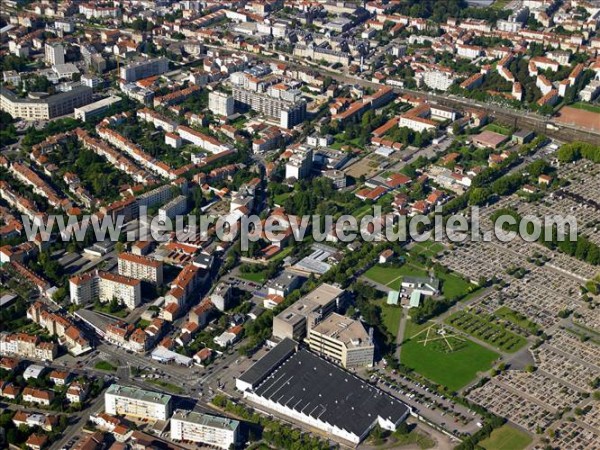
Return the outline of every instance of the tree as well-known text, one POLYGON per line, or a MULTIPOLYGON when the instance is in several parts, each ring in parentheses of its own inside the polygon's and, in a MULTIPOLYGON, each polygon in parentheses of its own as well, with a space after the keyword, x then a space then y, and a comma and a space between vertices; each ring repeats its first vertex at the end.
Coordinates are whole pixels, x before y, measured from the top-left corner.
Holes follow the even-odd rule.
POLYGON ((490 195, 488 189, 484 188, 477 187, 473 188, 469 196, 469 204, 472 205, 481 206, 485 204, 488 200, 490 195))

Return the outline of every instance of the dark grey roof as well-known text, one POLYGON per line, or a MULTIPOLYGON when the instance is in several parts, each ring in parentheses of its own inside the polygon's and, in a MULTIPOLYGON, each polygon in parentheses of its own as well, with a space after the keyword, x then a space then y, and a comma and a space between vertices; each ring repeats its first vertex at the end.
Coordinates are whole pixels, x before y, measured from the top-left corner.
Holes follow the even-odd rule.
POLYGON ((300 349, 254 389, 254 393, 286 407, 353 433, 362 438, 370 431, 379 416, 398 425, 409 413, 409 407, 402 402, 347 371, 305 349, 300 349))
POLYGON ((293 354, 297 347, 297 343, 289 338, 285 338, 262 358, 254 364, 238 378, 240 380, 249 384, 253 387, 257 385, 267 377, 292 354, 293 354))

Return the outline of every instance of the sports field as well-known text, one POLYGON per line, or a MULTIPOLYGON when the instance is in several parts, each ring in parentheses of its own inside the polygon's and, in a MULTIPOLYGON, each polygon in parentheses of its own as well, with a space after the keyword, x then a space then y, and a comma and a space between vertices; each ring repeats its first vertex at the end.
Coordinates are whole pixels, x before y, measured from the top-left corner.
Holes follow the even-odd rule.
POLYGON ((532 438, 524 432, 521 431, 509 425, 505 425, 491 432, 490 437, 480 442, 479 445, 480 446, 487 450, 521 450, 527 447, 532 442, 532 438))

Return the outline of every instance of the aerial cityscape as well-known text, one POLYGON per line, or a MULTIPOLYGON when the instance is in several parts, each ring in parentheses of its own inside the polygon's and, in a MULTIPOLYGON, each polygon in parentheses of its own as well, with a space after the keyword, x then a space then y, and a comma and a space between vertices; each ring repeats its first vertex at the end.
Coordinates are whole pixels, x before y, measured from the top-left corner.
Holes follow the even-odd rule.
POLYGON ((600 0, 1 0, 0 21, 0 448, 41 450, 242 449, 600 450, 600 0))

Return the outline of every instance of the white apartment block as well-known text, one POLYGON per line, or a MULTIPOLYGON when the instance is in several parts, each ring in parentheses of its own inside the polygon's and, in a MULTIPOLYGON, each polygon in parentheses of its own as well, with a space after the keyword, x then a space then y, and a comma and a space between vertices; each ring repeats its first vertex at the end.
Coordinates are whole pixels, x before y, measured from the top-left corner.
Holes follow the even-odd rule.
POLYGON ((176 410, 171 419, 171 439, 178 441, 186 441, 204 444, 224 449, 228 449, 238 443, 240 423, 238 421, 227 418, 185 410, 176 410))
POLYGON ((151 258, 143 256, 135 255, 131 253, 122 253, 118 255, 118 273, 121 275, 152 283, 158 285, 162 285, 163 279, 163 265, 162 261, 157 261, 151 258))
POLYGON ((177 132, 183 140, 191 142, 192 144, 196 145, 209 152, 214 153, 219 153, 233 149, 229 146, 220 142, 216 138, 204 134, 186 126, 179 125, 177 129, 177 132))
POLYGON ((167 421, 171 414, 172 408, 171 396, 138 388, 112 384, 105 393, 105 413, 112 415, 123 415, 141 419, 167 421))
POLYGON ((422 74, 423 81, 429 88, 441 91, 447 91, 453 83, 455 78, 450 71, 445 71, 435 70, 433 71, 427 71, 422 74))
POLYGON ((103 302, 108 302, 115 298, 129 309, 134 309, 141 304, 142 299, 141 292, 141 284, 140 280, 120 275, 98 271, 72 277, 69 281, 71 303, 82 305, 95 301, 97 299, 103 302))
POLYGON ((167 184, 156 188, 146 192, 138 196, 137 199, 138 204, 140 207, 144 206, 148 208, 152 207, 156 205, 160 205, 165 203, 172 199, 173 195, 173 187, 167 184))
POLYGON ((120 78, 128 82, 134 82, 141 79, 162 74, 168 71, 168 67, 169 63, 167 58, 160 57, 159 58, 149 59, 134 62, 120 68, 120 78))
POLYGON ((234 113, 234 101, 233 97, 225 93, 217 91, 209 92, 209 110, 215 114, 215 115, 228 117, 234 113))
POLYGON ((296 148, 286 164, 286 179, 293 178, 300 180, 307 177, 310 173, 312 166, 313 153, 310 147, 299 146, 301 147, 296 148))
POLYGON ((45 43, 45 56, 44 60, 46 64, 52 66, 56 65, 65 64, 65 49, 63 45, 59 43, 45 43))
POLYGON ((327 358, 331 359, 346 368, 370 366, 373 364, 374 352, 374 345, 371 338, 363 326, 360 322, 336 313, 333 313, 310 329, 306 340, 311 350, 327 358))
POLYGON ((179 195, 171 200, 159 209, 158 212, 159 221, 164 222, 168 219, 172 219, 179 215, 185 214, 187 210, 187 197, 184 195, 179 195))

